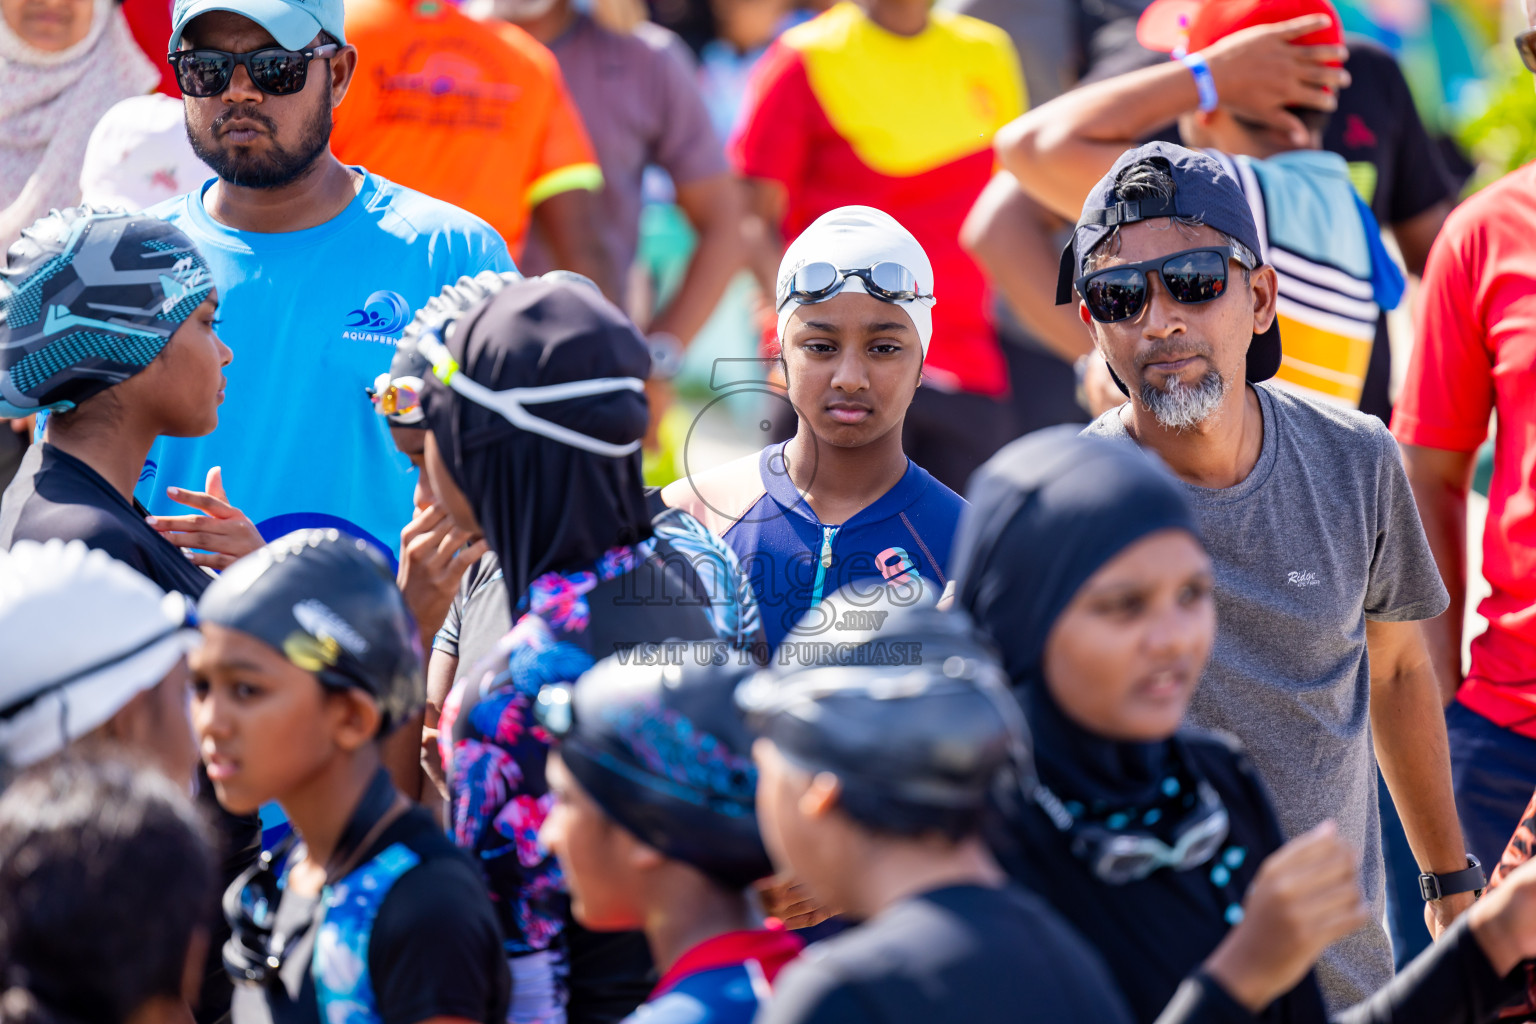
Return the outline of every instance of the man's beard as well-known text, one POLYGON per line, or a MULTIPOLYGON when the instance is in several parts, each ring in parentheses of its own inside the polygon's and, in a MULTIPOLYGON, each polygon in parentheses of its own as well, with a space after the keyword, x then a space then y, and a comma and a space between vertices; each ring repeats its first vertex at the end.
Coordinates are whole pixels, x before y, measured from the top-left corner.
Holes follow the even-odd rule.
POLYGON ((1164 388, 1158 388, 1143 379, 1139 389, 1140 404, 1152 413, 1160 425, 1169 430, 1180 431, 1191 430, 1209 418, 1220 406, 1227 392, 1227 381, 1216 369, 1210 369, 1194 385, 1187 385, 1175 378, 1169 380, 1164 388))
POLYGON ((274 189, 288 185, 305 174, 327 148, 332 129, 332 107, 328 95, 307 122, 296 150, 290 151, 276 143, 276 123, 259 111, 247 108, 227 111, 212 121, 206 132, 208 142, 188 128, 188 138, 196 155, 215 171, 220 179, 236 186, 257 189, 274 189), (220 128, 236 116, 256 121, 265 127, 273 141, 272 149, 261 156, 238 153, 215 142, 220 128))

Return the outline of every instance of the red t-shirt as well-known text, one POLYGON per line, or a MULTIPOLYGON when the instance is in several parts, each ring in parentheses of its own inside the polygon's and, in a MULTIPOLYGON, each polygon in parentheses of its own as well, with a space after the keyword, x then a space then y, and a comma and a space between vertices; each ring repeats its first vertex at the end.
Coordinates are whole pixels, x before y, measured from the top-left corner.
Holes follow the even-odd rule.
POLYGON ((1502 726, 1536 739, 1536 245, 1536 164, 1515 171, 1477 194, 1451 214, 1433 247, 1423 279, 1417 341, 1393 421, 1393 432, 1403 444, 1472 453, 1488 435, 1490 412, 1497 412, 1495 459, 1483 545, 1483 572, 1493 592, 1478 608, 1490 625, 1471 645, 1471 669, 1458 697, 1463 704, 1502 726))
POLYGON ((874 206, 897 218, 922 244, 934 269, 934 337, 924 370, 939 385, 994 397, 1008 393, 1007 368, 991 322, 986 278, 958 241, 963 221, 995 170, 991 142, 995 131, 1024 111, 1024 92, 1016 55, 1006 34, 993 26, 962 15, 933 10, 927 27, 915 37, 898 36, 881 28, 853 4, 844 1, 810 22, 791 29, 772 45, 755 69, 741 126, 730 147, 732 159, 743 175, 782 183, 789 199, 782 233, 790 241, 820 215, 844 205, 874 206))

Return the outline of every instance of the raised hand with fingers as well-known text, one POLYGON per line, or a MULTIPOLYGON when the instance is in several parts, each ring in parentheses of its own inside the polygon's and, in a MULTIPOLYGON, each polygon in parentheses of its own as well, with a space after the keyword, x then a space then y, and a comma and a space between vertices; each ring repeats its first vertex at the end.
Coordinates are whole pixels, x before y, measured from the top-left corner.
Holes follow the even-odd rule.
POLYGON ((165 494, 175 502, 201 510, 201 514, 147 517, 146 522, 168 540, 185 551, 193 564, 221 571, 240 558, 261 547, 265 542, 253 522, 240 510, 230 503, 222 482, 221 466, 209 469, 203 493, 168 486, 165 494))
POLYGON ((1358 854, 1339 836, 1333 821, 1327 821, 1283 846, 1262 863, 1243 903, 1244 917, 1205 962, 1205 971, 1240 1003, 1256 1014, 1299 983, 1327 946, 1365 926, 1370 913, 1361 893, 1358 875, 1358 854))
POLYGON ((1253 27, 1233 33, 1201 51, 1209 67, 1221 106, 1255 121, 1282 131, 1299 147, 1312 145, 1307 127, 1286 108, 1303 107, 1332 112, 1337 106, 1338 92, 1349 85, 1350 75, 1341 65, 1348 57, 1347 47, 1339 45, 1298 45, 1292 41, 1329 27, 1330 20, 1326 15, 1314 14, 1279 23, 1253 27))
POLYGON ((443 623, 464 573, 488 551, 488 543, 454 527, 441 506, 433 504, 417 510, 401 533, 401 555, 397 581, 418 624, 424 647, 428 646, 443 623))

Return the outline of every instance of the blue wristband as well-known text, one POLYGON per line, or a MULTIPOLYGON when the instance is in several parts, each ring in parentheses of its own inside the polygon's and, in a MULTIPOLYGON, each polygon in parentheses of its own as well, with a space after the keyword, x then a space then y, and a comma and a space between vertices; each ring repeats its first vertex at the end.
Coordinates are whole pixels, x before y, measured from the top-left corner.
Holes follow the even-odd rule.
POLYGON ((1199 52, 1187 54, 1180 60, 1191 72, 1194 78, 1199 98, 1199 108, 1203 113, 1215 110, 1219 102, 1213 77, 1203 56, 1199 52))

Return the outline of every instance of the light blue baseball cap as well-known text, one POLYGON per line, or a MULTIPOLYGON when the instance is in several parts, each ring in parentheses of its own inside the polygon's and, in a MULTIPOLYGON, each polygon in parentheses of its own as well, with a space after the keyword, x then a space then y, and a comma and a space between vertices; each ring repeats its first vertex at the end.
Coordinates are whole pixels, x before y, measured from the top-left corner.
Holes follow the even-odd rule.
POLYGON ((201 14, 218 11, 228 11, 245 17, 255 22, 268 32, 281 47, 291 50, 302 50, 323 30, 340 43, 344 43, 344 0, 175 0, 168 54, 181 50, 181 38, 185 26, 201 14))

